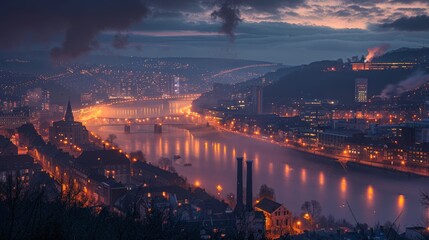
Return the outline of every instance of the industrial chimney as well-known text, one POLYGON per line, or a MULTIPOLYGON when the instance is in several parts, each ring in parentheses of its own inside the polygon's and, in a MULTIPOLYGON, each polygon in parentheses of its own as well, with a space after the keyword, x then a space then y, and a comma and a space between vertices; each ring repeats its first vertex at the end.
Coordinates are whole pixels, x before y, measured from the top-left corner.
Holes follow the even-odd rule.
POLYGON ((248 211, 252 211, 253 209, 253 200, 252 181, 252 160, 246 160, 247 170, 247 175, 246 184, 247 182, 246 189, 246 210, 248 211))
POLYGON ((244 209, 243 202, 243 157, 237 157, 237 194, 237 203, 235 209, 235 210, 237 213, 241 213, 244 209))

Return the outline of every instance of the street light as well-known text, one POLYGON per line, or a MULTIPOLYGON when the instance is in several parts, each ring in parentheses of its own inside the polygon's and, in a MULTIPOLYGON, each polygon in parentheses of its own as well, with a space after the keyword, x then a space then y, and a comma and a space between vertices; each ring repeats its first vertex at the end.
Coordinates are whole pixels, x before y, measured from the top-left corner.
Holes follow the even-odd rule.
POLYGON ((311 217, 309 213, 305 213, 304 215, 304 219, 308 220, 308 222, 311 218, 311 217))

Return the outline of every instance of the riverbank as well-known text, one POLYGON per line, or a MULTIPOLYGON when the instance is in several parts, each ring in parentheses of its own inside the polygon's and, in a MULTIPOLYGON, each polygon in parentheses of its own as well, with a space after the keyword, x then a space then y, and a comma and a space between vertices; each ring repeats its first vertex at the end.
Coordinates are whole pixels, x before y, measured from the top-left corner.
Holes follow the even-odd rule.
POLYGON ((223 131, 204 125, 188 125, 184 126, 165 126, 165 131, 161 134, 154 134, 151 126, 133 126, 130 134, 124 133, 121 126, 104 126, 97 128, 90 128, 102 139, 107 139, 110 134, 118 135, 114 143, 127 153, 139 150, 143 151, 148 160, 154 163, 162 156, 171 158, 175 154, 180 155, 184 162, 191 163, 192 167, 181 164, 173 164, 179 174, 186 177, 190 183, 197 184, 204 188, 210 193, 217 194, 217 186, 222 185, 221 197, 236 191, 236 156, 242 156, 253 161, 253 191, 257 193, 259 187, 265 184, 276 190, 276 200, 284 204, 291 210, 298 212, 303 202, 316 198, 321 204, 325 213, 330 214, 353 221, 347 209, 343 208, 346 200, 355 208, 360 210, 356 217, 361 221, 370 223, 391 221, 397 217, 398 212, 406 209, 399 222, 403 224, 413 224, 419 219, 423 211, 419 205, 421 192, 426 190, 429 179, 401 174, 396 172, 363 165, 350 164, 347 169, 343 168, 340 163, 334 159, 296 150, 260 139, 242 136, 236 133, 223 131))
POLYGON ((212 125, 208 127, 205 125, 191 125, 187 126, 182 126, 181 129, 185 129, 195 134, 207 134, 214 131, 226 132, 262 141, 269 143, 278 145, 290 149, 304 153, 321 157, 338 162, 346 170, 351 167, 355 169, 362 165, 361 169, 365 169, 382 170, 387 173, 400 174, 406 176, 429 177, 429 171, 425 171, 421 170, 413 169, 402 166, 399 167, 375 162, 365 161, 356 161, 350 158, 346 158, 342 156, 338 156, 333 154, 326 153, 319 151, 310 150, 306 148, 302 148, 289 144, 285 143, 281 143, 271 139, 266 139, 257 136, 251 135, 229 130, 219 126, 214 126, 212 125))

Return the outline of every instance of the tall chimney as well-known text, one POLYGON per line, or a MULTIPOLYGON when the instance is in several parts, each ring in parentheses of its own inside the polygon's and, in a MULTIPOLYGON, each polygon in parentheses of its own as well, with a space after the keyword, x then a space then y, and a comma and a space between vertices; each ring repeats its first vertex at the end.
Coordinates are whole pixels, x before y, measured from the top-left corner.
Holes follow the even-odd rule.
POLYGON ((253 200, 252 181, 252 160, 246 160, 247 170, 247 177, 246 182, 247 180, 246 193, 246 210, 248 211, 252 211, 253 209, 253 200))
POLYGON ((236 158, 237 162, 237 201, 236 205, 235 210, 237 213, 241 213, 244 209, 243 202, 243 157, 238 157, 236 158))

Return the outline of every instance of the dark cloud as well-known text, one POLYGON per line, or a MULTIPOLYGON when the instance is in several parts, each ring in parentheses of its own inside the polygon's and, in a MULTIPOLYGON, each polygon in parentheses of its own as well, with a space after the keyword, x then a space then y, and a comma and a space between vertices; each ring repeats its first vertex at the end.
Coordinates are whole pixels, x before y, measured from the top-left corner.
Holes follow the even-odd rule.
MULTIPOLYGON (((307 63, 318 60, 335 59, 341 58, 345 59, 353 56, 366 54, 368 48, 387 42, 391 45, 391 49, 403 47, 421 47, 422 42, 427 41, 429 33, 421 32, 376 31, 359 29, 335 29, 327 27, 309 26, 276 22, 250 22, 242 21, 236 29, 238 41, 233 44, 218 36, 200 36, 156 37, 136 34, 132 31, 127 32, 130 36, 130 44, 127 49, 116 52, 116 54, 150 57, 220 57, 222 53, 224 57, 236 57, 244 59, 253 59, 277 62, 288 64, 298 64, 307 63), (137 43, 144 43, 144 51, 138 53, 133 46, 137 43), (234 50, 234 55, 228 55, 223 49, 228 49, 234 50), (168 51, 164 51, 166 45, 170 46, 168 51)), ((139 31, 174 31, 181 30, 201 32, 216 32, 219 25, 208 22, 193 22, 177 21, 173 19, 155 19, 147 18, 139 31)), ((104 38, 105 42, 100 48, 111 45, 112 34, 106 33, 104 38)))
POLYGON ((343 10, 340 10, 336 12, 335 13, 336 16, 343 17, 347 17, 352 16, 352 14, 349 10, 345 9, 341 9, 343 10))
POLYGON ((157 11, 172 11, 176 12, 180 11, 187 12, 201 12, 203 9, 203 5, 206 5, 205 0, 147 0, 143 2, 149 7, 157 11))
POLYGON ((129 43, 128 40, 128 35, 119 33, 115 35, 114 36, 114 37, 112 45, 115 48, 119 49, 123 49, 127 47, 129 43))
POLYGON ((343 0, 343 2, 347 4, 347 3, 363 5, 365 6, 370 5, 382 3, 388 2, 390 0, 343 0))
POLYGON ((389 29, 403 31, 428 31, 429 29, 429 16, 425 15, 419 15, 421 16, 407 17, 403 17, 396 20, 392 22, 379 25, 380 28, 385 29, 389 29))
POLYGON ((6 48, 15 47, 31 41, 44 42, 50 40, 55 37, 64 36, 61 46, 52 49, 51 54, 54 59, 66 59, 73 58, 90 51, 97 47, 96 38, 99 33, 105 30, 122 30, 127 28, 132 24, 140 21, 147 16, 148 10, 139 0, 64 0, 60 1, 56 0, 0 0, 0 48, 6 48))
MULTIPOLYGON (((227 34, 232 41, 235 35, 234 30, 242 20, 240 17, 240 12, 242 8, 246 9, 253 13, 259 12, 263 12, 271 14, 280 14, 279 10, 287 8, 292 9, 306 4, 307 0, 263 0, 265 1, 257 0, 215 0, 214 4, 218 8, 212 12, 211 16, 216 19, 220 19, 222 23, 220 32, 227 34)), ((288 15, 292 15, 290 10, 288 15)))
POLYGON ((359 16, 365 17, 377 15, 382 15, 384 11, 381 9, 377 7, 373 6, 372 7, 356 5, 351 5, 347 7, 352 10, 354 11, 356 15, 361 15, 359 16))
POLYGON ((262 0, 264 1, 258 0, 241 0, 240 5, 245 7, 249 7, 255 10, 255 11, 271 13, 273 14, 278 13, 279 10, 285 8, 295 8, 300 6, 304 6, 306 4, 307 0, 262 0))
POLYGON ((407 4, 418 3, 422 3, 429 4, 427 0, 390 0, 391 3, 400 3, 407 4))
POLYGON ((215 19, 220 19, 222 23, 221 27, 220 32, 227 34, 230 38, 231 41, 233 41, 235 36, 234 31, 234 30, 238 25, 241 20, 240 15, 240 11, 237 3, 240 1, 232 0, 222 0, 217 3, 217 4, 219 8, 216 10, 212 12, 211 16, 215 19))

